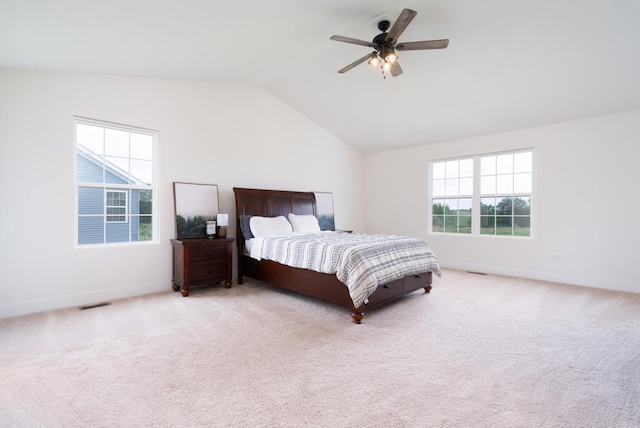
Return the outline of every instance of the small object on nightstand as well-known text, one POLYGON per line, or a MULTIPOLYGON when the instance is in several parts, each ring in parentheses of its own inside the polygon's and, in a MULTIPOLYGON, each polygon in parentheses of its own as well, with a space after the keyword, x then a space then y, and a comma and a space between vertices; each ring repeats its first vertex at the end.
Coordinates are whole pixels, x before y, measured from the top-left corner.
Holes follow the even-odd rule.
POLYGON ((228 214, 221 214, 219 213, 217 217, 218 227, 219 225, 218 236, 221 238, 226 238, 227 234, 227 228, 225 228, 229 225, 228 220, 228 214))
POLYGON ((216 234, 216 221, 207 221, 206 230, 207 237, 210 239, 214 238, 216 234))

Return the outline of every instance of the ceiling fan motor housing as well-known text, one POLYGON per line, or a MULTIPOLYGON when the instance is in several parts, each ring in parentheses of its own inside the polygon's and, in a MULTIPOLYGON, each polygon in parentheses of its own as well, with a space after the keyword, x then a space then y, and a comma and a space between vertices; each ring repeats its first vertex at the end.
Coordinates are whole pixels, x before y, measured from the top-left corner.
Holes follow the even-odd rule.
POLYGON ((381 20, 378 24, 378 29, 384 33, 387 32, 390 27, 390 21, 386 20, 381 20))
POLYGON ((382 33, 376 36, 372 41, 380 47, 386 44, 389 45, 386 41, 387 31, 390 27, 390 22, 386 20, 385 20, 378 22, 378 27, 381 32, 382 30, 382 33))

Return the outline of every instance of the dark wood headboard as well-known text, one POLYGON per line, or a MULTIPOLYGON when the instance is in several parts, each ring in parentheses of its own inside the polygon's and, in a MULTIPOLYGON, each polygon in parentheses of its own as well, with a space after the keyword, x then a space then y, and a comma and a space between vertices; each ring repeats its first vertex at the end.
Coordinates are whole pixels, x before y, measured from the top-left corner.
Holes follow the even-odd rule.
POLYGON ((306 214, 316 215, 316 206, 314 193, 310 192, 301 192, 239 188, 233 187, 235 195, 237 216, 244 215, 253 215, 269 217, 273 217, 281 215, 286 216, 290 213, 303 215, 306 214))
POLYGON ((243 258, 246 257, 244 238, 241 229, 241 223, 239 219, 240 215, 246 215, 270 217, 283 216, 287 217, 289 213, 301 215, 316 215, 316 205, 315 194, 312 192, 300 192, 258 189, 240 188, 233 187, 235 195, 236 205, 236 236, 238 267, 238 275, 240 279, 243 271, 243 258))
POLYGON ((269 217, 283 216, 287 217, 289 213, 301 215, 316 215, 316 202, 314 192, 304 192, 238 188, 234 187, 233 190, 235 194, 236 206, 236 238, 238 253, 238 269, 241 270, 241 260, 245 250, 244 239, 241 230, 239 217, 242 215, 251 215, 269 217))

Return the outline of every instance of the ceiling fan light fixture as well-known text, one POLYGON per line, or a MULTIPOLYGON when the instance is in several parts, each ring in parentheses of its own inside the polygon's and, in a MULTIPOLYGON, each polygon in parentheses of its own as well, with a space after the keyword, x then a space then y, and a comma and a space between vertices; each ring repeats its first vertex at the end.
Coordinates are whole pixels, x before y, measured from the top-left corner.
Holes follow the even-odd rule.
POLYGON ((398 57, 395 51, 392 49, 390 52, 389 51, 385 57, 385 61, 389 63, 391 63, 395 62, 398 58, 398 57))
POLYGON ((372 67, 376 67, 380 65, 381 61, 379 57, 377 56, 376 52, 371 53, 371 57, 368 62, 372 67))
POLYGON ((394 77, 400 76, 403 72, 398 61, 399 59, 396 51, 421 50, 443 49, 448 47, 449 39, 418 41, 399 43, 399 39, 408 26, 418 13, 413 10, 404 8, 392 26, 389 20, 383 20, 378 23, 378 29, 382 32, 375 36, 372 41, 368 41, 344 36, 334 35, 330 37, 331 40, 363 46, 374 49, 374 52, 367 54, 339 70, 338 73, 345 73, 360 64, 366 62, 374 68, 380 67, 382 71, 383 77, 387 71, 394 77))

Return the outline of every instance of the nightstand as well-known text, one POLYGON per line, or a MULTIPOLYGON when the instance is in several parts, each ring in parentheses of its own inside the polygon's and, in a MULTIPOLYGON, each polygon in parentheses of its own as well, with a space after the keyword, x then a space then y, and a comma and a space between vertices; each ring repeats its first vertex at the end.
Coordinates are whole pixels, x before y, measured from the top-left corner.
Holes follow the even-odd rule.
POLYGON ((187 238, 183 239, 172 239, 173 253, 173 291, 181 290, 183 297, 189 296, 190 286, 224 282, 226 288, 230 288, 232 284, 232 255, 234 239, 224 238, 187 238))

